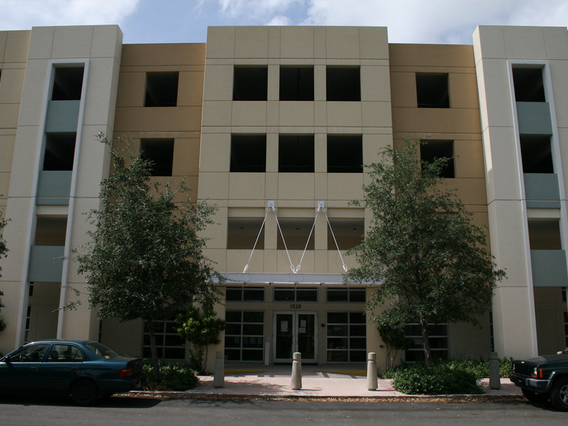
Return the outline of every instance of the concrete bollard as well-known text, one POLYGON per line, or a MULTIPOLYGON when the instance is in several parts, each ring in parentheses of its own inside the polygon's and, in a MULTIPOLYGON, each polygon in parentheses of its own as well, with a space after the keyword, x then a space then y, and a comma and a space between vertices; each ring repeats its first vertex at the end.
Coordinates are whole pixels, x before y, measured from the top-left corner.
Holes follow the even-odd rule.
POLYGON ((293 355, 292 371, 291 384, 293 390, 300 390, 302 387, 302 375, 301 356, 301 352, 295 352, 293 355))
POLYGON ((223 351, 216 351, 216 355, 214 373, 214 388, 224 388, 224 364, 223 351))
POLYGON ((501 388, 499 362, 498 355, 495 351, 490 353, 489 370, 489 384, 491 389, 497 390, 501 388))
POLYGON ((371 352, 368 354, 367 373, 367 389, 371 391, 377 390, 378 384, 378 379, 376 365, 376 353, 371 352))

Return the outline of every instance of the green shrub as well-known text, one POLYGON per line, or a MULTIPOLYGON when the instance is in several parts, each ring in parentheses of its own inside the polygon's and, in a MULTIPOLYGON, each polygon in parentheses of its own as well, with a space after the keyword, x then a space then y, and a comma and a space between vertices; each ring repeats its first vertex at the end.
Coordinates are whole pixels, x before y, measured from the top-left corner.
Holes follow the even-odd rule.
POLYGON ((472 373, 460 368, 444 363, 437 363, 430 371, 422 364, 407 364, 402 368, 398 368, 394 375, 393 386, 397 391, 407 394, 412 394, 416 395, 421 394, 431 395, 450 394, 478 394, 483 392, 477 385, 476 376, 472 373))
POLYGON ((198 382, 195 371, 186 364, 179 363, 170 363, 163 360, 159 360, 159 376, 156 375, 152 367, 152 363, 149 359, 143 361, 143 370, 146 380, 144 388, 147 390, 170 391, 183 391, 194 388, 198 382))

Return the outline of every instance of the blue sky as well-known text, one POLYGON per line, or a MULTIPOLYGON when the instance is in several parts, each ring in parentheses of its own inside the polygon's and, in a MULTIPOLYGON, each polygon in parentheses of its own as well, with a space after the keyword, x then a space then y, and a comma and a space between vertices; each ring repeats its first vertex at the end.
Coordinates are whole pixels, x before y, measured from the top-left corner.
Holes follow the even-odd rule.
POLYGON ((0 30, 29 29, 33 26, 103 24, 118 24, 124 31, 124 43, 157 43, 206 42, 206 26, 227 25, 328 25, 387 26, 389 30, 389 41, 393 43, 472 43, 471 35, 477 25, 525 25, 568 26, 568 0, 0 0, 0 30))

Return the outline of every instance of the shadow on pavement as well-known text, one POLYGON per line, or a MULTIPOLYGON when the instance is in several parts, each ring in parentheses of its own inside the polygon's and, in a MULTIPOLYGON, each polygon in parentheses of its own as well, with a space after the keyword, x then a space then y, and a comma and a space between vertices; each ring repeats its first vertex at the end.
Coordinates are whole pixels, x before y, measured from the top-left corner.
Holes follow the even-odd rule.
MULTIPOLYGON (((50 406, 71 407, 76 406, 69 397, 61 396, 16 395, 10 395, 2 394, 0 397, 0 405, 7 404, 29 406, 50 406)), ((152 408, 159 404, 162 400, 155 398, 134 397, 118 396, 114 396, 99 401, 97 405, 88 408, 152 408)))

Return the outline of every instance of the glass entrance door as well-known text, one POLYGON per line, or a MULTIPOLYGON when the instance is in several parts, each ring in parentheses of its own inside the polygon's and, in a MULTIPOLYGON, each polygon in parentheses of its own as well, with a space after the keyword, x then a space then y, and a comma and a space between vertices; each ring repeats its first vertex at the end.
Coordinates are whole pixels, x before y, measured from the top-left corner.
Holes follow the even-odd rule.
POLYGON ((275 328, 274 339, 275 345, 274 362, 292 362, 293 352, 301 352, 303 362, 317 362, 317 328, 316 313, 292 312, 277 312, 275 315, 275 328))

